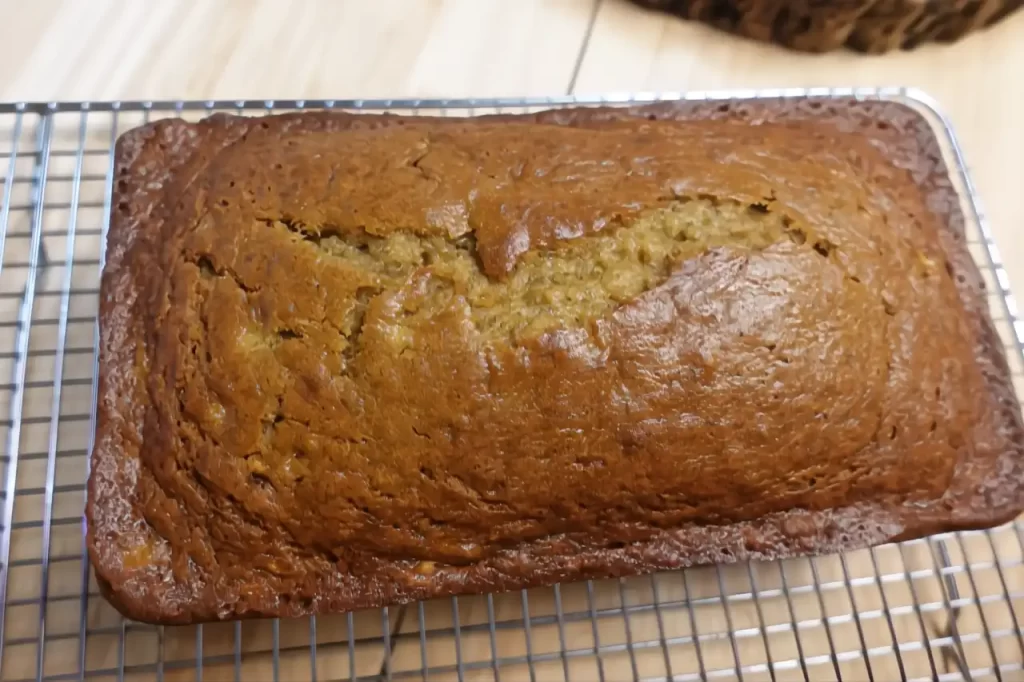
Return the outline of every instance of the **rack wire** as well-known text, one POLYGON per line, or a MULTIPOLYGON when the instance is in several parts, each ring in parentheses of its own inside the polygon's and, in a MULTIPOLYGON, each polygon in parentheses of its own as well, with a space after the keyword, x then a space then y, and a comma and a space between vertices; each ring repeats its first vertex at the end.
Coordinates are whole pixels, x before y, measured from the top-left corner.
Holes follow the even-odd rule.
POLYGON ((126 622, 101 598, 85 558, 82 513, 94 421, 98 283, 111 198, 112 146, 118 134, 147 120, 169 116, 197 119, 219 110, 258 114, 281 110, 319 108, 460 114, 680 98, 849 97, 898 99, 915 107, 931 121, 942 144, 968 216, 970 249, 983 269, 992 307, 1018 386, 1024 376, 1023 329, 1004 269, 947 121, 922 95, 904 90, 790 90, 782 91, 622 95, 524 100, 119 102, 0 105, 0 414, 5 446, 0 477, 0 680, 325 680, 348 679, 515 680, 735 679, 740 680, 1024 680, 1024 529, 1018 522, 986 532, 957 533, 827 557, 701 568, 634 579, 587 582, 521 592, 439 600, 401 607, 292 621, 260 621, 166 628, 126 622))

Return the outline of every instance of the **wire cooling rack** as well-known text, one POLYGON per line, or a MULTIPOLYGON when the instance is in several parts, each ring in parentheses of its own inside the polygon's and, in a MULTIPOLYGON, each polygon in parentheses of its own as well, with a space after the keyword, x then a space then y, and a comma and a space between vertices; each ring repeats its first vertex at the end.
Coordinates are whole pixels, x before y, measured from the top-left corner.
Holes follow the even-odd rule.
POLYGON ((999 256, 979 211, 958 147, 944 118, 920 96, 903 90, 815 90, 533 100, 78 103, 0 105, 0 382, 4 438, 0 535, 0 680, 326 680, 349 679, 517 680, 737 679, 742 680, 1024 680, 1024 560, 1022 526, 1014 523, 988 532, 958 533, 828 557, 702 568, 626 580, 589 582, 506 594, 441 600, 395 608, 292 621, 254 621, 190 627, 155 627, 124 621, 100 596, 84 555, 82 513, 94 416, 98 282, 111 197, 112 144, 120 132, 151 119, 175 115, 195 119, 222 110, 256 114, 285 109, 333 108, 462 114, 566 105, 682 98, 849 97, 898 99, 919 109, 935 127, 964 203, 970 231, 969 244, 986 277, 993 314, 1005 342, 1016 384, 1024 374, 1021 339, 1024 334, 999 256))

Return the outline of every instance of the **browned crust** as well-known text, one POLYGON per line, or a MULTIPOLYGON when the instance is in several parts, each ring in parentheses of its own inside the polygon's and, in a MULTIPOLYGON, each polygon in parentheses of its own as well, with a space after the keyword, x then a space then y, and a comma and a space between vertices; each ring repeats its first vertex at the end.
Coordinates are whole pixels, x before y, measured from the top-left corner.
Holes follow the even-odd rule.
MULTIPOLYGON (((929 121, 913 109, 896 103, 823 100, 797 103, 778 101, 663 103, 627 109, 566 109, 519 117, 502 117, 510 123, 535 120, 585 126, 628 116, 667 118, 736 118, 752 123, 810 120, 829 121, 843 131, 863 131, 893 163, 908 170, 943 228, 940 235, 967 315, 976 333, 976 358, 986 380, 993 427, 977 437, 1011 444, 992 458, 965 461, 946 497, 930 505, 896 510, 865 506, 814 512, 795 510, 751 522, 713 527, 690 526, 667 532, 651 541, 597 551, 576 546, 571 538, 555 538, 501 554, 466 567, 447 567, 425 576, 401 564, 385 564, 377 574, 321 576, 319 599, 293 602, 287 594, 260 603, 230 604, 218 596, 218 586, 188 580, 188 566, 174 565, 141 515, 149 500, 139 499, 138 453, 148 402, 138 375, 137 343, 147 322, 137 311, 138 298, 149 294, 136 288, 139 272, 155 267, 161 229, 154 208, 179 196, 210 158, 264 120, 217 116, 197 125, 169 119, 129 131, 117 141, 114 201, 101 292, 100 315, 101 335, 97 429, 87 507, 89 552, 103 593, 125 615, 136 620, 167 624, 266 616, 293 616, 346 611, 454 594, 509 590, 566 581, 631 575, 701 564, 832 552, 952 530, 987 527, 1011 520, 1024 506, 1021 484, 1024 430, 1002 346, 989 315, 981 276, 964 242, 964 217, 929 121), (140 572, 117 547, 100 541, 101 537, 131 537, 156 547, 142 559, 148 569, 140 572)), ((280 129, 391 125, 398 117, 357 117, 336 113, 309 113, 268 119, 280 129)))
POLYGON ((881 53, 898 49, 910 49, 927 42, 954 42, 973 32, 996 23, 1021 7, 1024 2, 1017 0, 835 0, 828 2, 806 2, 798 0, 633 0, 638 4, 672 13, 684 18, 702 22, 732 33, 759 40, 773 42, 798 50, 810 52, 825 52, 847 47, 868 53, 881 53))

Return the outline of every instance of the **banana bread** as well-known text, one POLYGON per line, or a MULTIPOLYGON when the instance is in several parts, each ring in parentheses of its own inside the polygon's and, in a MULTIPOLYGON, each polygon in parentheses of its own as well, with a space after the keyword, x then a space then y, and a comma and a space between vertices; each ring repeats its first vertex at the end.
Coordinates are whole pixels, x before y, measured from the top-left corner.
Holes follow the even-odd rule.
POLYGON ((981 279, 966 247, 960 205, 927 122, 895 102, 673 103, 459 119, 314 112, 256 118, 217 115, 198 123, 165 119, 125 133, 117 143, 114 201, 101 289, 98 419, 87 506, 89 552, 105 596, 131 619, 167 624, 343 611, 452 594, 491 591, 729 561, 831 552, 948 530, 991 526, 1012 519, 1022 508, 1022 421, 1001 345, 988 314, 981 279))

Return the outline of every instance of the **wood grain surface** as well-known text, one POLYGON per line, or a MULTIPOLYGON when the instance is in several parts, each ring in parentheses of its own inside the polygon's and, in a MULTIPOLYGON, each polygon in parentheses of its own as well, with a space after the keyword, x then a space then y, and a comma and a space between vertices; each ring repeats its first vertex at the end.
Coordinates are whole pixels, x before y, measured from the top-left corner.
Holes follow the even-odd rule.
MULTIPOLYGON (((99 597, 82 561, 80 516, 87 449, 95 295, 60 298, 62 286, 95 286, 106 167, 104 155, 84 157, 80 187, 74 189, 77 114, 68 114, 53 135, 55 156, 40 221, 51 264, 40 270, 29 341, 16 488, 0 680, 87 674, 90 679, 255 679, 346 679, 351 674, 417 679, 426 660, 432 679, 575 680, 679 677, 698 680, 701 669, 716 670, 720 679, 835 679, 960 678, 949 652, 955 643, 975 679, 1020 678, 1024 641, 1015 636, 1024 622, 1024 567, 1019 535, 1011 528, 941 542, 948 570, 938 571, 940 545, 925 542, 817 560, 722 568, 516 594, 407 607, 310 621, 179 628, 127 627, 99 597), (950 603, 959 607, 959 636, 949 629, 950 603), (384 627, 396 635, 388 658, 380 634, 384 627), (60 370, 64 394, 55 397, 52 382, 60 370), (48 518, 53 530, 44 544, 39 538, 48 518), (79 222, 76 242, 68 239, 74 215, 79 222), (193 664, 201 646, 206 666, 193 664), (831 660, 829 649, 852 653, 831 660), (1001 633, 991 642, 976 632, 1001 633)), ((0 0, 0 101, 151 99, 474 97, 824 86, 912 86, 931 94, 948 115, 959 137, 1016 290, 1024 288, 1024 13, 956 44, 872 57, 847 52, 810 56, 750 42, 615 0, 153 0, 0 0)), ((13 320, 31 272, 32 159, 24 155, 16 163, 0 286, 0 371, 6 378, 19 370, 13 350, 23 334, 13 320)), ((0 386, 0 413, 12 410, 13 389, 0 386)), ((26 151, 35 143, 26 128, 20 143, 26 151)), ((88 144, 109 144, 97 131, 88 144)))

